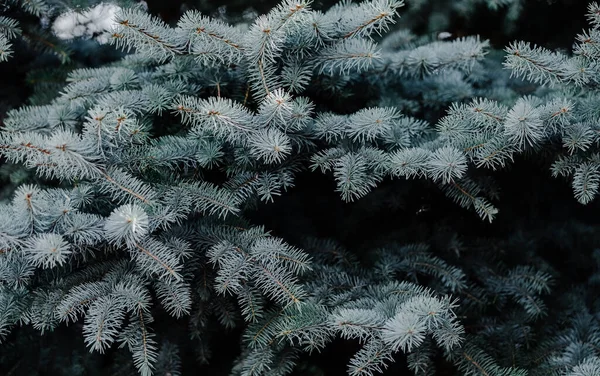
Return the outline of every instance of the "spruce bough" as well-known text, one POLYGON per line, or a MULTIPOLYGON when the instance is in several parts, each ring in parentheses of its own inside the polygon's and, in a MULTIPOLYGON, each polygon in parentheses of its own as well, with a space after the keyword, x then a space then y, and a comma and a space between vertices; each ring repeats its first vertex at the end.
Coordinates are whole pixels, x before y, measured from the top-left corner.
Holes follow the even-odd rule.
MULTIPOLYGON (((496 193, 486 178, 509 165, 520 155, 553 154, 552 175, 571 178, 575 199, 584 204, 594 200, 600 185, 598 82, 600 7, 592 2, 587 13, 592 28, 578 36, 571 56, 519 41, 505 49, 504 68, 490 56, 490 42, 475 37, 440 40, 415 36, 405 30, 392 30, 404 6, 403 0, 376 0, 359 3, 341 2, 325 12, 312 10, 310 1, 286 1, 248 25, 233 26, 188 10, 173 28, 139 8, 124 8, 118 13, 111 41, 130 53, 114 64, 72 71, 62 91, 49 103, 11 110, 0 132, 0 151, 8 162, 36 171, 36 178, 16 189, 11 200, 0 205, 0 338, 6 338, 16 326, 30 326, 44 333, 74 322, 82 323, 83 341, 89 350, 103 353, 117 346, 129 349, 132 363, 141 375, 180 371, 179 349, 162 339, 155 316, 186 321, 189 339, 201 363, 210 360, 211 337, 220 331, 241 326, 241 352, 230 372, 241 375, 288 375, 305 354, 323 350, 337 338, 361 343, 347 365, 348 375, 373 375, 401 358, 415 375, 433 375, 441 354, 447 366, 464 375, 590 375, 600 372, 598 320, 583 309, 559 337, 552 332, 529 346, 529 334, 548 313, 545 301, 557 273, 543 261, 488 265, 484 254, 461 256, 456 238, 448 239, 446 250, 455 249, 455 255, 441 254, 424 243, 390 244, 373 250, 373 262, 364 263, 330 239, 307 240, 300 248, 245 219, 244 213, 291 190, 298 172, 310 170, 332 175, 342 201, 362 200, 387 179, 427 179, 456 203, 490 222, 497 216, 496 193), (329 96, 344 103, 354 88, 366 85, 378 93, 360 110, 344 113, 338 103, 317 100, 329 96), (515 76, 541 85, 529 94, 520 95, 521 83, 515 76), (502 352, 505 342, 521 351, 519 356, 502 352), (577 349, 560 349, 562 342, 577 349)), ((575 300, 577 291, 563 294, 575 300)))

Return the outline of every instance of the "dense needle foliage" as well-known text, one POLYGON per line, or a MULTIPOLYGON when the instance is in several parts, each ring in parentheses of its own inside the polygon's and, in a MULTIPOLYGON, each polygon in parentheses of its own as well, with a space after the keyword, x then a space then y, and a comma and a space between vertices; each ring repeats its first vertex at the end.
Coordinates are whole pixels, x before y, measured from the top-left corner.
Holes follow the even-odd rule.
POLYGON ((0 16, 0 61, 20 58, 12 46, 23 37, 21 11, 49 18, 40 27, 79 51, 107 51, 106 41, 123 53, 82 68, 85 59, 69 66, 69 51, 61 55, 65 80, 35 89, 26 104, 8 111, 0 129, 0 150, 6 197, 0 205, 0 365, 10 375, 165 375, 194 374, 200 368, 210 374, 254 375, 323 374, 369 375, 404 372, 419 375, 449 374, 499 376, 544 375, 585 376, 600 375, 599 232, 593 221, 578 214, 593 207, 600 185, 600 4, 589 3, 586 15, 590 27, 577 35, 571 51, 553 50, 517 39, 500 50, 483 37, 431 29, 442 12, 475 12, 477 8, 503 9, 507 35, 524 6, 524 1, 457 1, 443 6, 433 0, 429 31, 419 36, 405 26, 429 8, 426 1, 391 0, 347 1, 315 8, 310 0, 284 0, 263 16, 249 12, 229 22, 225 11, 212 17, 190 8, 172 25, 149 12, 146 2, 85 3, 62 8, 53 2, 13 0, 9 7, 16 17, 0 16))

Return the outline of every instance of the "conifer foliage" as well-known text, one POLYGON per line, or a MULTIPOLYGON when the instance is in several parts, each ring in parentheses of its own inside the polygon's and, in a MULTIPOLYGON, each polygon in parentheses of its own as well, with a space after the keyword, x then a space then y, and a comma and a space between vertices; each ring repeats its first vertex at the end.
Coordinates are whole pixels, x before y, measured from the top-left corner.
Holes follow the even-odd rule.
MULTIPOLYGON (((267 14, 259 16, 249 25, 230 25, 190 9, 171 27, 139 6, 124 7, 116 13, 110 43, 128 53, 114 64, 71 70, 62 90, 48 104, 26 106, 10 111, 0 131, 0 152, 7 162, 36 172, 36 181, 18 186, 9 201, 0 204, 0 340, 8 340, 13 330, 30 326, 43 334, 73 323, 81 324, 82 341, 90 352, 107 353, 116 348, 129 349, 131 365, 143 376, 181 373, 180 349, 159 330, 158 318, 187 324, 187 336, 200 363, 210 362, 212 337, 237 326, 242 333, 240 354, 228 371, 236 375, 288 375, 310 354, 323 350, 339 339, 360 344, 345 368, 349 375, 375 375, 399 361, 417 375, 432 375, 440 365, 465 375, 592 375, 600 373, 599 324, 593 312, 579 312, 571 326, 563 324, 576 315, 566 309, 563 317, 549 321, 561 330, 534 339, 540 321, 548 316, 547 297, 555 285, 556 271, 531 255, 519 263, 491 262, 493 250, 474 244, 463 246, 455 235, 443 245, 391 242, 371 250, 368 262, 357 258, 332 239, 308 239, 296 245, 245 218, 246 211, 272 201, 294 187, 298 173, 318 171, 333 178, 341 201, 361 201, 385 181, 421 179, 436 187, 451 200, 491 223, 498 214, 496 192, 486 178, 511 165, 519 155, 553 157, 552 175, 570 178, 575 199, 584 204, 593 201, 600 188, 598 65, 600 61, 600 7, 592 2, 587 15, 592 28, 578 36, 572 56, 517 41, 505 48, 504 69, 488 56, 490 43, 476 36, 448 40, 417 37, 402 29, 392 31, 405 5, 403 0, 343 1, 325 11, 312 10, 310 0, 284 0, 267 14), (357 111, 344 111, 317 98, 340 98, 361 84, 375 89, 379 96, 357 111), (520 95, 518 77, 543 86, 528 95, 520 95)), ((0 17, 0 60, 10 57, 10 42, 20 31, 15 21, 0 17)), ((578 291, 563 294, 564 299, 583 299, 578 291)))

